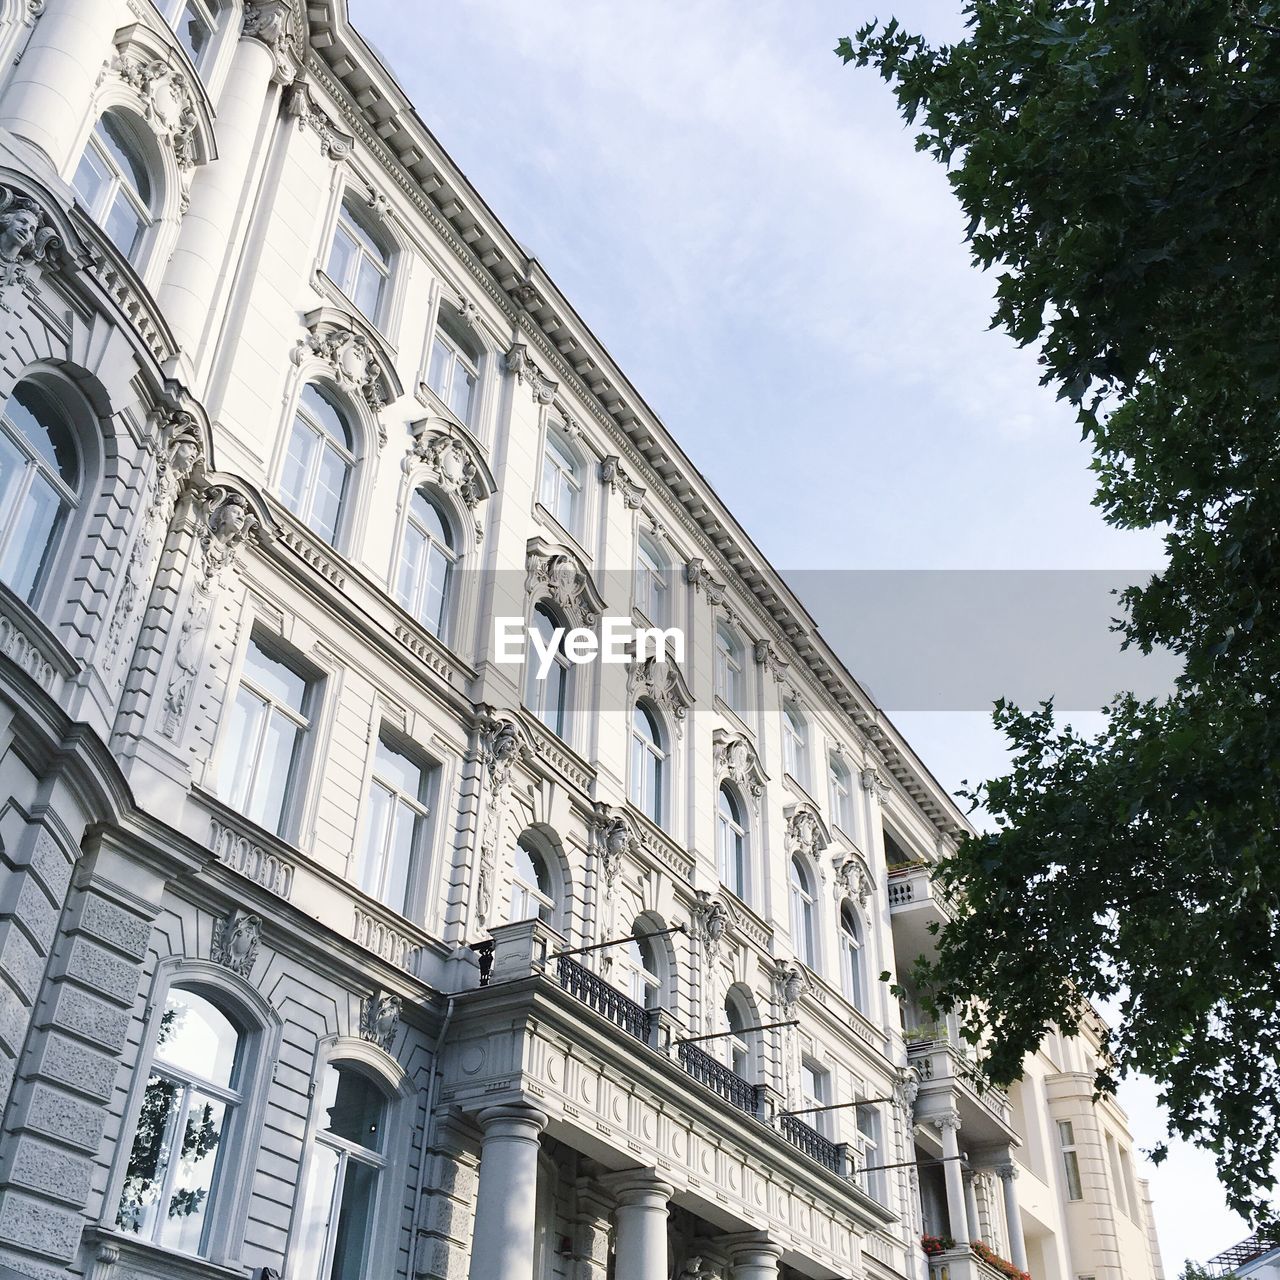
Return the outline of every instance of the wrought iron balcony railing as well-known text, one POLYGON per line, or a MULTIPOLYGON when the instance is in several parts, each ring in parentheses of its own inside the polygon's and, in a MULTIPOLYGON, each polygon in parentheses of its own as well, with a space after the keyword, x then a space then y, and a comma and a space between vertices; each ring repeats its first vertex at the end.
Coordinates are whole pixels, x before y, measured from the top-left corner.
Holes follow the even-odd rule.
POLYGON ((750 1114, 755 1114, 757 1110, 757 1096, 755 1086, 707 1053, 692 1044, 682 1043, 678 1047, 678 1057, 681 1064, 690 1076, 714 1091, 736 1108, 750 1114))
POLYGON ((649 1037, 649 1013, 640 1005, 623 994, 601 977, 567 956, 558 956, 557 971, 560 985, 573 996, 640 1041, 647 1042, 649 1037))
POLYGON ((779 1130, 784 1137, 801 1151, 836 1174, 844 1176, 846 1169, 847 1144, 837 1144, 826 1138, 815 1129, 794 1116, 784 1115, 778 1119, 779 1130))

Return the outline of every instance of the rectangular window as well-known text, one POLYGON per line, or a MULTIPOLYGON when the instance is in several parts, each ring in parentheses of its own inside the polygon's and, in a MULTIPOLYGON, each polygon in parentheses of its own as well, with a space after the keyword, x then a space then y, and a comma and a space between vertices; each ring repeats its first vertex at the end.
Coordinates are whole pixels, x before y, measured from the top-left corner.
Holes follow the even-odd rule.
POLYGON ((379 737, 368 803, 364 839, 356 863, 354 877, 359 887, 401 914, 407 914, 410 893, 428 828, 431 769, 379 737))
POLYGON ((427 380, 430 386, 462 423, 470 425, 478 373, 476 366, 441 333, 436 333, 429 362, 427 380))
POLYGON ((830 1138, 831 1112, 813 1109, 827 1106, 830 1100, 830 1073, 807 1059, 801 1063, 800 1080, 802 1099, 800 1120, 826 1137, 830 1138))
POLYGON ((1068 1199, 1072 1201, 1079 1201, 1083 1199, 1078 1158, 1072 1121, 1058 1121, 1059 1141, 1063 1159, 1064 1172, 1068 1199))
POLYGON ((301 788, 302 763, 317 683, 254 637, 249 642, 223 748, 224 771, 222 792, 224 800, 252 821, 278 835, 284 835, 301 788))
POLYGON ((865 1191, 880 1203, 887 1204, 887 1185, 886 1170, 877 1167, 885 1162, 882 1155, 881 1120, 879 1112, 875 1106, 861 1105, 855 1108, 858 1131, 861 1137, 861 1156, 858 1167, 864 1171, 861 1180, 865 1191))

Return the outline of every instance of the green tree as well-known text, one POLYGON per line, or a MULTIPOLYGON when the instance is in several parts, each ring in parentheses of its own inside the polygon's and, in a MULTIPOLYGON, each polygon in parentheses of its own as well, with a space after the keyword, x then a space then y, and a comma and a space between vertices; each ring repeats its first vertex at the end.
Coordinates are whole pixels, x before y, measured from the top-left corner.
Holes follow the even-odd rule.
POLYGON ((1179 1280, 1214 1280, 1208 1270, 1188 1258, 1185 1263, 1179 1280))
POLYGON ((1156 1079, 1175 1133, 1213 1152, 1230 1204, 1255 1219, 1266 1217, 1280 1135, 1280 857, 1277 853, 1280 643, 1280 310, 1277 306, 1277 247, 1280 243, 1280 3, 1274 0, 965 0, 966 38, 937 48, 893 22, 871 24, 836 47, 843 60, 877 68, 918 130, 917 145, 947 166, 976 264, 997 273, 994 326, 1039 349, 1044 381, 1075 406, 1094 455, 1098 506, 1116 527, 1166 529, 1167 567, 1121 600, 1120 643, 1173 649, 1184 665, 1176 690, 1163 701, 1115 697, 1102 732, 1088 738, 1059 723, 1050 703, 1029 711, 999 702, 994 717, 1013 747, 1009 773, 973 791, 995 828, 967 841, 939 875, 965 902, 918 973, 940 1008, 959 1010, 971 1038, 985 1038, 991 1075, 1008 1082, 1051 1025, 1076 1026, 1080 998, 1120 999, 1111 1071, 1099 1077, 1101 1090, 1135 1070, 1156 1079))

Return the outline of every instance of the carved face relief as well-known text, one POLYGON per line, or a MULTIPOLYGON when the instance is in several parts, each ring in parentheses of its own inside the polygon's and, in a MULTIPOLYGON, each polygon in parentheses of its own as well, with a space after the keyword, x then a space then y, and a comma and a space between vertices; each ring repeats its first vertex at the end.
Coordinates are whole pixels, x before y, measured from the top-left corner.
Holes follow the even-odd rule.
POLYGON ((0 259, 6 262, 14 262, 34 240, 40 224, 40 217, 34 210, 19 208, 0 216, 0 259))
POLYGON ((229 541, 244 530, 247 517, 247 510, 243 503, 229 498, 218 508, 211 521, 211 528, 215 537, 224 542, 229 541))

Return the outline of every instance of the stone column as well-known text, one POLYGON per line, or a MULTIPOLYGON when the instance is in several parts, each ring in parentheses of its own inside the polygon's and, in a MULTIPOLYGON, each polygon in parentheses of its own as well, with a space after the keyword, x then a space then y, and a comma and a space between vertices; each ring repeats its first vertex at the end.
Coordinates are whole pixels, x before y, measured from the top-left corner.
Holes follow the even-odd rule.
POLYGON ((1018 1172, 1016 1165, 1010 1162, 998 1167, 996 1171, 1001 1180, 1008 1238, 1011 1254, 1010 1261, 1021 1271, 1027 1271, 1027 1262, 1024 1238, 1014 1182, 1018 1172))
POLYGON ((431 1163, 417 1227, 416 1275, 431 1280, 447 1280, 461 1276, 473 1235, 474 1206, 478 1163, 471 1138, 448 1121, 438 1124, 425 1158, 431 1163))
POLYGON ((770 1241, 762 1234, 754 1234, 747 1237, 734 1238, 726 1242, 731 1268, 730 1274, 731 1280, 777 1280, 782 1247, 770 1241))
POLYGON ((516 1103, 487 1108, 477 1116, 483 1135, 469 1280, 533 1280, 537 1175, 540 1135, 549 1117, 528 1104, 516 1103))
POLYGON ((112 38, 117 28, 133 20, 127 6, 114 0, 65 0, 49 4, 37 21, 0 102, 0 126, 37 147, 60 174, 69 166, 99 73, 112 54, 112 38))
MULTIPOLYGON (((966 1211, 968 1223, 974 1238, 982 1238, 981 1219, 979 1214, 975 1190, 976 1174, 975 1170, 964 1168, 962 1172, 964 1187, 966 1211)), ((988 1244, 995 1248, 993 1241, 987 1240, 988 1244)))
POLYGON ((615 1280, 668 1280, 668 1203, 674 1189, 649 1170, 630 1170, 602 1180, 616 1200, 615 1221, 615 1280))
POLYGON ((199 168, 192 184, 189 208, 183 218, 178 240, 169 261, 159 293, 159 303, 181 349, 195 368, 206 326, 211 316, 223 269, 233 245, 235 226, 253 159, 270 87, 287 74, 285 48, 289 10, 283 0, 261 0, 246 7, 243 31, 217 104, 216 132, 218 158, 199 168))
POLYGON ((961 1122, 958 1112, 948 1112, 936 1119, 942 1140, 948 1212, 951 1234, 959 1244, 968 1242, 970 1238, 966 1212, 963 1179, 959 1155, 958 1132, 961 1122))

